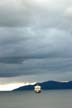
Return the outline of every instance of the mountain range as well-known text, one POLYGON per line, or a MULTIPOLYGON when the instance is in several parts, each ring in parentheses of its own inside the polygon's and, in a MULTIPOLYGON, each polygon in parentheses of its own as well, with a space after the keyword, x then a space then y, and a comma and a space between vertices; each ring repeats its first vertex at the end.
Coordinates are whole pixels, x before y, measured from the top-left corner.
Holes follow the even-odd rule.
POLYGON ((14 90, 14 91, 18 91, 29 90, 34 90, 34 86, 38 85, 37 84, 41 86, 42 90, 49 90, 62 89, 72 89, 72 81, 67 82, 63 82, 53 81, 45 81, 47 82, 37 83, 33 85, 29 85, 20 87, 14 90))

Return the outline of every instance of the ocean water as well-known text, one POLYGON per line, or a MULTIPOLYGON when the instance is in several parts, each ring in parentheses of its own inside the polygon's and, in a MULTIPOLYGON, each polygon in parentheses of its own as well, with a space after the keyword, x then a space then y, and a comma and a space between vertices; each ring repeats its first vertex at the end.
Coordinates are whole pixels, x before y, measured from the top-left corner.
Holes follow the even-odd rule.
POLYGON ((50 90, 48 91, 41 91, 43 92, 39 94, 35 93, 33 92, 35 91, 25 91, 9 92, 0 92, 0 108, 72 108, 72 90, 56 90, 50 91, 50 90))

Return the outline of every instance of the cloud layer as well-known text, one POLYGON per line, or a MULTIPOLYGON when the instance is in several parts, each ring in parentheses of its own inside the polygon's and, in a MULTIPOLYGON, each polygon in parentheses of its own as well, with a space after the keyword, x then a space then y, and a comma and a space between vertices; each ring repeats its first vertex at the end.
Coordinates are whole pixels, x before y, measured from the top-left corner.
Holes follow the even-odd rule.
POLYGON ((55 79, 61 75, 61 79, 62 77, 62 75, 67 74, 67 76, 69 72, 69 76, 68 77, 66 76, 62 78, 66 79, 70 79, 69 78, 72 73, 72 48, 72 10, 71 5, 72 7, 72 1, 70 0, 46 0, 42 2, 41 1, 31 0, 17 0, 19 1, 13 0, 2 0, 4 1, 0 1, 0 45, 0 77, 10 77, 20 75, 34 75, 38 77, 38 75, 42 75, 43 78, 43 74, 48 75, 49 75, 51 79, 53 79, 53 75, 55 79))

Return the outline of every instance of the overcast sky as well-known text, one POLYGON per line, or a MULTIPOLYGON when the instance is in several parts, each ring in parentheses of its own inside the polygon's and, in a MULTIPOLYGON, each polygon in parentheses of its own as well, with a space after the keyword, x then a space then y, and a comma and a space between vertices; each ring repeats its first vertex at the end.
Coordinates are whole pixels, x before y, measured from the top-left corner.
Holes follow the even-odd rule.
POLYGON ((72 72, 72 0, 0 0, 0 80, 3 81, 11 81, 13 77, 14 82, 16 80, 23 80, 21 81, 28 80, 71 80, 72 72))

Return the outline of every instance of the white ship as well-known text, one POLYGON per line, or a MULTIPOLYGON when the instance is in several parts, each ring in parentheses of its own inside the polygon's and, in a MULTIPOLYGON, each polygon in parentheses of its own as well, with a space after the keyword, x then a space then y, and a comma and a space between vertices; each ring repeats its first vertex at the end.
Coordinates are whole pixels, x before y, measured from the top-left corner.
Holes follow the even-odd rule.
POLYGON ((40 85, 36 85, 34 88, 34 90, 36 93, 40 93, 41 91, 41 86, 40 85))

